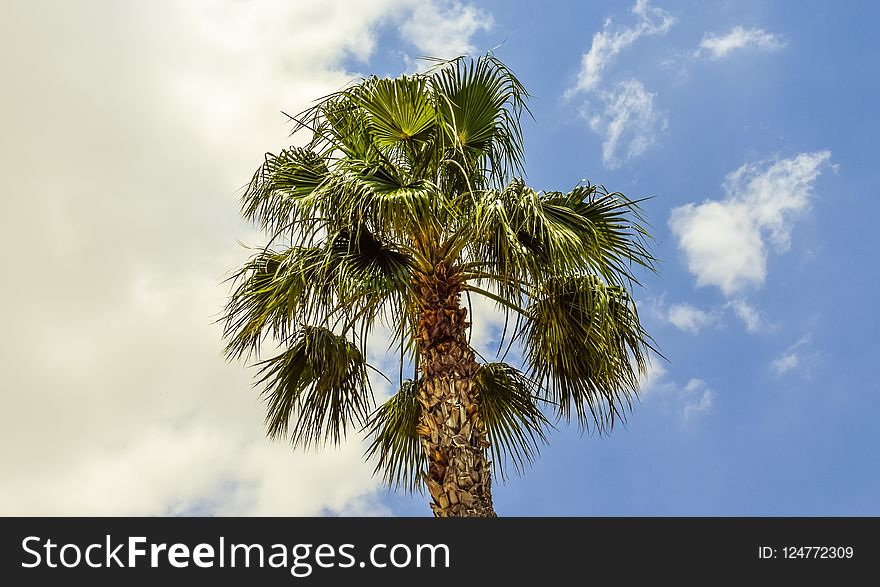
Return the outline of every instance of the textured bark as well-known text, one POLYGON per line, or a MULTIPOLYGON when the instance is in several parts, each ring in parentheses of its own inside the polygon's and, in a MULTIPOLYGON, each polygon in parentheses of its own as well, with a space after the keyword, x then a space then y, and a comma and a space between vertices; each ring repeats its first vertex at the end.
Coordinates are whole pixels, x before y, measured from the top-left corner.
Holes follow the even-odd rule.
POLYGON ((460 305, 461 282, 454 276, 448 276, 445 266, 436 267, 434 274, 420 278, 418 283, 420 308, 419 337, 420 365, 422 377, 418 398, 422 409, 420 417, 418 431, 428 462, 425 482, 432 498, 431 507, 436 517, 495 517, 491 494, 491 479, 486 450, 489 445, 484 424, 480 416, 479 400, 474 391, 474 377, 479 367, 467 342, 467 310, 460 305))

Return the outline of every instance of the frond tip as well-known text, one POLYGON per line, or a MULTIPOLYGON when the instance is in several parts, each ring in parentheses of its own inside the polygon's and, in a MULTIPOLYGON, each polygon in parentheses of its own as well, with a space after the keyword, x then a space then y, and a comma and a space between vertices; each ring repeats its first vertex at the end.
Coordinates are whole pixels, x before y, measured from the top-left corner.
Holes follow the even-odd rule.
POLYGON ((260 362, 259 378, 255 385, 265 385, 263 395, 267 402, 267 433, 272 438, 288 437, 293 445, 302 447, 329 442, 337 445, 351 425, 362 426, 374 401, 366 372, 367 363, 357 346, 325 328, 306 326, 296 334, 288 350, 272 358, 260 362))

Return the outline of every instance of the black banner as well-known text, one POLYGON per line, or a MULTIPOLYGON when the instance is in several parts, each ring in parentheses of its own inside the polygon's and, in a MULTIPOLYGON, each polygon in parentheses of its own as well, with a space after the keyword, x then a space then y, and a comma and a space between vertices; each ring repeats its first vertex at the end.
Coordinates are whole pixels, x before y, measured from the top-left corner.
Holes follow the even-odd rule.
POLYGON ((5 585, 173 585, 230 584, 255 585, 336 585, 353 581, 371 585, 474 585, 484 581, 522 585, 535 580, 550 584, 578 584, 613 580, 622 585, 674 581, 679 584, 714 584, 715 580, 746 579, 834 580, 835 584, 849 584, 853 579, 876 576, 880 568, 880 518, 519 518, 438 520, 427 518, 0 518, 0 575, 5 585))

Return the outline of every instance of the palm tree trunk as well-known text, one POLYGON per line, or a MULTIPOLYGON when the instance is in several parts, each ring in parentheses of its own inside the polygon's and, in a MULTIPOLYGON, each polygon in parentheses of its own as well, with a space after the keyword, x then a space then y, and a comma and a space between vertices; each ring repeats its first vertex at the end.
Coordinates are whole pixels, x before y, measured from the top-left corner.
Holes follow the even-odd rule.
POLYGON ((422 408, 418 428, 421 443, 429 464, 425 481, 432 499, 431 507, 436 517, 495 517, 491 494, 491 479, 486 450, 489 445, 474 386, 474 378, 479 367, 467 342, 467 310, 460 305, 461 280, 448 274, 444 265, 436 267, 432 275, 422 276, 418 284, 420 309, 419 336, 420 367, 422 378, 418 398, 422 408))

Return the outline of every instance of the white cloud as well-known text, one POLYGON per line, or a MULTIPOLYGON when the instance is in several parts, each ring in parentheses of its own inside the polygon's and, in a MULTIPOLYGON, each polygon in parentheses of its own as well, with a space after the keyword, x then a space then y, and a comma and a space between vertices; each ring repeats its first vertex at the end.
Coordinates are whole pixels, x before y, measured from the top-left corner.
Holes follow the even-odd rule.
POLYGON ((703 309, 686 302, 672 304, 667 307, 662 298, 650 298, 648 308, 653 318, 673 325, 678 328, 695 334, 706 328, 715 326, 724 327, 729 309, 742 322, 748 332, 752 333, 761 332, 766 326, 762 312, 743 299, 732 300, 722 304, 717 304, 707 309, 703 309))
POLYGON ((632 79, 620 83, 611 91, 604 91, 597 94, 604 104, 603 112, 588 116, 591 129, 604 138, 602 146, 603 163, 610 169, 618 168, 622 163, 640 155, 655 142, 658 133, 666 128, 667 122, 666 116, 654 108, 655 93, 648 92, 640 81, 632 79))
POLYGON ((792 225, 799 214, 808 208, 813 184, 830 159, 830 151, 799 154, 795 157, 774 162, 745 165, 728 175, 724 184, 725 198, 721 200, 708 200, 701 204, 692 203, 673 209, 668 222, 686 258, 689 270, 696 276, 698 286, 715 285, 730 297, 748 287, 760 287, 766 278, 767 241, 780 254, 789 249, 792 225))
POLYGON ((705 415, 710 411, 714 404, 715 392, 707 386, 706 382, 700 379, 691 379, 681 391, 683 406, 683 416, 685 421, 689 421, 698 416, 705 415))
POLYGON ((752 333, 757 332, 762 328, 762 321, 760 312, 744 300, 735 300, 730 303, 736 314, 742 321, 746 327, 747 331, 752 333))
POLYGON ((50 12, 28 2, 11 5, 0 22, 0 35, 21 51, 0 53, 0 68, 6 81, 0 104, 8 114, 0 144, 5 190, 28 196, 9 199, 0 220, 5 268, 22 286, 0 290, 0 302, 9 309, 0 346, 4 392, 0 401, 0 515, 155 515, 192 512, 245 515, 314 515, 327 512, 386 514, 375 498, 380 484, 362 458, 363 444, 355 438, 337 449, 303 453, 264 439, 263 404, 251 386, 253 370, 222 361, 219 328, 213 323, 227 295, 221 277, 248 256, 235 242, 264 242, 239 219, 236 193, 262 159, 262 153, 288 143, 282 110, 295 112, 353 78, 342 65, 346 58, 367 59, 376 48, 376 29, 382 22, 402 22, 413 8, 412 0, 275 2, 124 3, 104 2, 57 3, 50 12))
POLYGON ((474 53, 475 49, 470 38, 478 32, 490 30, 493 25, 493 16, 471 4, 464 4, 454 0, 447 2, 416 2, 409 17, 401 24, 400 31, 402 38, 413 44, 426 57, 451 58, 461 55, 474 53))
POLYGON ((685 253, 690 271, 696 275, 698 286, 717 285, 727 294, 731 294, 751 283, 759 284, 763 282, 766 271, 764 248, 760 233, 752 221, 747 206, 738 202, 726 202, 708 201, 703 204, 689 204, 672 210, 669 223, 679 242, 679 246, 685 253))
POLYGON ((782 48, 786 45, 777 34, 771 33, 759 28, 752 28, 746 29, 741 26, 735 26, 728 34, 718 35, 706 34, 700 44, 700 49, 709 52, 711 58, 716 59, 723 58, 733 51, 749 47, 753 47, 764 50, 774 50, 782 48))
POLYGON ((689 332, 696 333, 700 330, 717 322, 718 317, 714 314, 706 312, 694 306, 685 303, 681 303, 670 306, 667 313, 666 318, 669 322, 678 328, 689 332))
POLYGON ((639 378, 640 395, 644 398, 659 402, 662 407, 686 422, 709 413, 714 405, 715 393, 703 379, 692 378, 682 387, 668 377, 668 372, 659 361, 652 360, 649 364, 647 372, 639 378))
POLYGON ((601 87, 603 73, 616 56, 642 36, 665 34, 675 21, 668 12, 649 6, 647 0, 638 0, 631 10, 636 17, 636 23, 629 27, 613 27, 610 19, 606 21, 603 30, 594 34, 590 50, 582 58, 581 68, 575 85, 564 93, 565 99, 569 99, 584 92, 590 97, 583 103, 582 114, 588 121, 591 129, 603 139, 602 150, 603 163, 610 170, 640 155, 655 142, 658 133, 667 127, 666 115, 654 108, 655 94, 647 91, 643 83, 635 78, 618 83, 611 90, 601 87))
POLYGON ((773 361, 773 366, 777 373, 777 374, 781 375, 794 368, 799 364, 799 355, 795 352, 790 352, 781 356, 773 361))
MULTIPOLYGON (((805 335, 798 340, 789 347, 780 356, 773 360, 771 364, 777 375, 782 375, 799 366, 804 367, 805 359, 802 348, 810 342, 810 335, 805 335)), ((811 354, 807 353, 808 357, 811 354)))
POLYGON ((650 7, 647 0, 638 0, 631 10, 637 18, 637 22, 631 27, 614 28, 610 19, 606 20, 603 30, 594 34, 590 50, 582 56, 581 67, 575 86, 566 92, 566 97, 570 98, 579 93, 593 91, 599 86, 603 72, 612 60, 622 51, 642 36, 649 35, 665 34, 675 21, 669 13, 658 8, 650 7))

